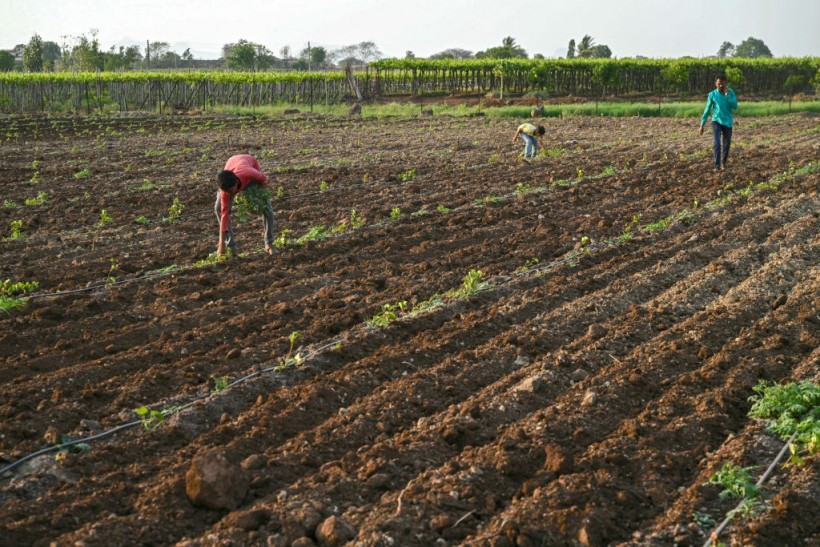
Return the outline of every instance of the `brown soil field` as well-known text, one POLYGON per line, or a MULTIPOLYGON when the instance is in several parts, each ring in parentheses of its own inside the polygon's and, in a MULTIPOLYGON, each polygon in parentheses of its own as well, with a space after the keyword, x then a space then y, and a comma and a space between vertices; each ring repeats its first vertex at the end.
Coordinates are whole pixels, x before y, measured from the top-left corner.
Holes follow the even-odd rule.
MULTIPOLYGON (((727 460, 762 473, 785 444, 747 414, 758 382, 820 381, 820 118, 807 115, 738 119, 728 170, 711 170, 711 135, 698 136, 696 119, 544 118, 550 152, 527 165, 510 139, 521 119, 437 117, 362 119, 297 115, 279 118, 220 116, 140 116, 101 118, 12 117, 0 119, 0 186, 6 203, 0 210, 0 279, 40 282, 26 305, 0 314, 0 545, 249 545, 275 546, 344 545, 699 545, 736 504, 705 483, 727 460), (218 264, 195 266, 216 249, 215 175, 238 152, 257 156, 275 193, 276 234, 288 229, 291 242, 272 257, 262 253, 262 218, 234 219, 240 255, 218 264), (216 494, 197 491, 193 460, 216 473, 216 494), (166 414, 157 427, 143 427, 134 411, 143 406, 166 414), (297 244, 295 240, 319 226, 338 229, 324 239, 297 244), (475 291, 457 292, 472 269, 482 272, 475 291), (178 220, 167 220, 175 197, 185 206, 178 220), (10 225, 18 219, 24 239, 11 240, 10 225), (98 435, 60 452, 55 445, 98 435), (44 203, 23 205, 40 194, 44 203)), ((768 509, 733 521, 719 539, 727 545, 820 545, 820 460, 810 456, 802 466, 779 466, 764 487, 768 509)))

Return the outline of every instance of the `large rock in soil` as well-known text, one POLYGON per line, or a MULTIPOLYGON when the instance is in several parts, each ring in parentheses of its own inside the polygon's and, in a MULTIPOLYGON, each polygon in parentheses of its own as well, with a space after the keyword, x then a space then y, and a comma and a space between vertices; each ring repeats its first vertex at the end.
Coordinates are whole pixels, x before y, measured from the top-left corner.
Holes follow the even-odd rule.
POLYGON ((185 475, 186 493, 189 499, 194 505, 214 509, 236 509, 245 496, 249 485, 249 480, 244 470, 240 467, 228 461, 222 449, 214 449, 197 455, 193 459, 191 466, 185 475))
POLYGON ((355 538, 357 533, 353 526, 341 519, 335 516, 330 516, 322 522, 322 523, 316 530, 316 537, 320 546, 325 547, 336 547, 342 545, 355 538))

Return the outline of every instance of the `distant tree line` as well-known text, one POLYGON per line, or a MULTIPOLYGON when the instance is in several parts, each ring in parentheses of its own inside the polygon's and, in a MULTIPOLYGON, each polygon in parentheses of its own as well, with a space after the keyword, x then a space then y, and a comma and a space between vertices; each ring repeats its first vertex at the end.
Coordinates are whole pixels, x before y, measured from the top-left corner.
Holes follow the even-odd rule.
MULTIPOLYGON (((11 51, 0 51, 0 71, 22 70, 28 72, 71 71, 107 71, 200 68, 203 61, 196 62, 189 48, 180 54, 172 50, 168 42, 147 40, 144 48, 135 45, 104 50, 100 47, 96 29, 92 29, 89 35, 64 37, 62 44, 44 40, 36 33, 27 44, 20 44, 11 51)), ((382 58, 382 53, 373 41, 366 41, 331 50, 321 46, 308 46, 294 55, 289 46, 281 47, 278 56, 264 45, 241 39, 236 42, 223 45, 220 59, 212 62, 212 67, 243 71, 255 71, 277 69, 290 69, 299 71, 324 70, 348 66, 363 66, 382 58)), ((529 59, 528 53, 511 35, 502 39, 501 45, 476 52, 457 48, 450 48, 430 56, 429 60, 504 59, 529 59)), ((772 57, 771 51, 762 40, 750 37, 736 46, 725 40, 717 52, 717 58, 741 58, 772 57)), ((595 39, 587 33, 577 42, 573 39, 569 41, 566 59, 609 59, 613 54, 608 45, 595 43, 595 39)), ((405 59, 414 60, 417 56, 411 51, 406 51, 405 59)), ((542 54, 534 54, 533 59, 545 59, 542 54)))

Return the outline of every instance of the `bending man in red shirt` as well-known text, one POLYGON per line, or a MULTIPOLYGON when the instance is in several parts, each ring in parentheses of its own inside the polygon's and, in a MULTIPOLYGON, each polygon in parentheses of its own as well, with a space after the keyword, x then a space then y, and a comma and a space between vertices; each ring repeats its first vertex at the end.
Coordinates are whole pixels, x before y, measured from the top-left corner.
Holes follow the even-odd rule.
MULTIPOLYGON (((219 188, 216 198, 215 209, 216 216, 219 223, 219 242, 217 250, 217 255, 223 255, 226 246, 235 253, 236 249, 236 244, 231 227, 230 214, 234 198, 239 192, 245 190, 250 184, 257 184, 263 187, 267 187, 267 176, 261 172, 260 167, 256 159, 248 154, 231 156, 223 169, 217 176, 219 188)), ((273 254, 273 241, 274 217, 272 204, 269 199, 267 207, 263 214, 264 222, 265 251, 269 254, 273 254)))

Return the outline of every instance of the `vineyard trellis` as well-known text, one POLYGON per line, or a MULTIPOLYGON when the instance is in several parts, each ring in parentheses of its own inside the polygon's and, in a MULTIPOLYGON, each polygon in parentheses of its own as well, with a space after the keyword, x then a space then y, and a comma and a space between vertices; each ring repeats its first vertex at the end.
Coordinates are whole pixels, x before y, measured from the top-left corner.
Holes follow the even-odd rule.
MULTIPOLYGON (((353 74, 365 100, 395 96, 444 94, 451 95, 501 93, 594 97, 609 95, 620 97, 655 95, 697 96, 711 89, 716 73, 728 73, 734 88, 747 95, 782 96, 790 82, 800 81, 805 90, 820 84, 820 57, 769 59, 596 59, 510 60, 486 59, 452 60, 380 60, 353 74)), ((154 111, 204 109, 220 105, 257 106, 280 103, 303 104, 349 102, 352 97, 344 72, 251 72, 170 71, 166 72, 0 73, 0 112, 17 113, 54 111, 101 112, 107 109, 123 111, 154 111)))

